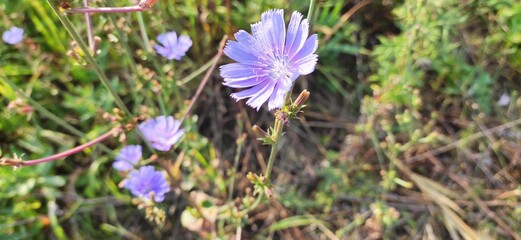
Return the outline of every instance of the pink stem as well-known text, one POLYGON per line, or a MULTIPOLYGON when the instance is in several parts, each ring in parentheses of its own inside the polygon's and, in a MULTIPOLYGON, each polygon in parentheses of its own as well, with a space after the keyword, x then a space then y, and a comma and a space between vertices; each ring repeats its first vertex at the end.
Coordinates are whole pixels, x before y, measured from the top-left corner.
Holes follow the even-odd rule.
POLYGON ((117 7, 104 7, 94 8, 90 7, 80 8, 75 8, 68 11, 67 13, 117 13, 136 12, 140 12, 148 9, 146 9, 138 5, 137 6, 117 7))
POLYGON ((204 87, 207 83, 211 76, 220 58, 222 57, 223 51, 227 38, 226 34, 221 41, 219 47, 217 54, 214 57, 214 62, 211 66, 207 71, 205 75, 199 85, 187 108, 186 107, 185 113, 181 119, 180 122, 182 123, 188 115, 190 112, 194 104, 197 100, 201 93, 204 87))
POLYGON ((56 160, 78 153, 87 148, 105 140, 110 137, 122 130, 121 129, 120 127, 115 127, 108 132, 100 136, 99 137, 79 146, 51 156, 38 159, 34 160, 24 161, 20 161, 18 165, 21 166, 30 166, 42 163, 44 163, 56 160))
MULTIPOLYGON (((91 18, 89 13, 85 13, 86 23, 87 27, 88 41, 90 49, 94 52, 95 51, 94 46, 94 42, 92 26, 91 18)), ((87 7, 88 7, 88 1, 90 0, 84 0, 84 6, 87 7)))

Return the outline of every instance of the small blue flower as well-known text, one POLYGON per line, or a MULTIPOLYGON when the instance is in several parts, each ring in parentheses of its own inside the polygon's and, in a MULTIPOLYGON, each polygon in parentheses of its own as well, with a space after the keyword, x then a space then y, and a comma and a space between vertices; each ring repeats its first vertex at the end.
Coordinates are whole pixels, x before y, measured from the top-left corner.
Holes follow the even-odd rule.
POLYGON ((176 31, 171 31, 173 32, 169 32, 162 34, 158 35, 157 39, 163 46, 155 44, 154 47, 157 53, 170 60, 174 59, 179 60, 183 57, 192 45, 192 40, 187 36, 183 35, 178 38, 176 31))
POLYGON ((269 110, 281 108, 284 103, 286 95, 290 90, 297 77, 309 74, 314 71, 319 55, 314 54, 318 46, 318 39, 315 33, 308 38, 309 24, 307 19, 302 20, 302 14, 293 11, 287 30, 284 20, 284 10, 270 10, 262 14, 261 21, 251 25, 252 35, 243 30, 238 31, 235 35, 236 41, 228 41, 224 50, 225 55, 238 62, 220 66, 220 73, 224 80, 223 85, 235 88, 249 88, 239 92, 231 94, 232 98, 238 100, 249 98, 246 104, 258 110, 267 100, 269 110))
POLYGON ((24 30, 21 28, 20 28, 13 26, 8 30, 3 33, 2 37, 3 41, 9 44, 13 45, 17 44, 23 40, 24 30))
POLYGON ((150 144, 154 148, 160 151, 169 151, 172 145, 174 145, 184 134, 184 130, 180 128, 181 123, 173 118, 172 116, 159 116, 154 119, 149 119, 139 125, 139 129, 143 134, 145 138, 150 144))
POLYGON ((124 147, 115 158, 115 162, 113 164, 113 168, 114 168, 119 171, 127 171, 132 169, 142 157, 142 147, 139 145, 130 145, 125 147, 124 147))
POLYGON ((151 193, 153 193, 155 202, 160 202, 164 200, 166 193, 170 191, 170 187, 166 180, 166 179, 162 172, 156 171, 153 166, 144 166, 136 170, 132 171, 128 176, 125 182, 124 187, 130 191, 133 195, 137 197, 141 197, 145 199, 150 200, 151 193))

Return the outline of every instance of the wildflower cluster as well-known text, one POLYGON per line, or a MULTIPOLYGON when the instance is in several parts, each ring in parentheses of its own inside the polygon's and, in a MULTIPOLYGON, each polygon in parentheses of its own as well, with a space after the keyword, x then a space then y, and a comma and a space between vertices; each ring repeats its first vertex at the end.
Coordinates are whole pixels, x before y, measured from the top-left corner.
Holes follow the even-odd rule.
MULTIPOLYGON (((309 93, 306 89, 295 101, 291 101, 291 93, 295 80, 300 76, 307 75, 314 71, 319 57, 315 52, 318 46, 318 38, 316 34, 309 35, 309 23, 299 12, 292 12, 288 26, 285 22, 283 9, 264 12, 261 17, 261 21, 251 25, 252 34, 240 29, 235 35, 235 40, 228 41, 223 51, 219 51, 219 58, 223 53, 237 62, 226 64, 220 67, 220 75, 224 80, 223 85, 241 90, 230 95, 235 100, 249 99, 245 103, 258 111, 266 102, 270 111, 275 110, 275 122, 273 127, 268 128, 267 132, 255 124, 252 130, 264 144, 273 145, 265 175, 249 173, 247 177, 253 184, 255 189, 254 194, 262 193, 270 198, 274 197, 273 186, 270 181, 270 175, 277 150, 277 145, 283 133, 283 127, 288 125, 290 117, 295 119, 309 97, 309 93)), ((167 193, 171 191, 171 187, 164 173, 144 161, 142 145, 127 145, 118 152, 112 165, 124 178, 120 186, 128 190, 135 197, 132 201, 140 207, 146 207, 147 218, 159 224, 164 222, 166 215, 164 211, 157 208, 155 204, 164 201, 167 193)), ((186 133, 181 127, 182 122, 175 119, 171 116, 159 116, 145 120, 135 128, 152 151, 168 152, 186 133)), ((187 36, 180 36, 173 31, 157 35, 157 43, 153 47, 157 54, 169 60, 181 60, 193 44, 192 40, 187 36)), ((20 43, 24 37, 24 29, 13 27, 2 34, 3 42, 14 45, 20 43)), ((72 48, 83 49, 84 54, 76 54, 72 57, 79 58, 86 56, 92 58, 82 42, 76 38, 72 48)), ((150 7, 158 1, 152 0, 143 0, 134 10, 145 9, 150 7)), ((239 220, 260 202, 253 201, 240 211, 239 220)), ((111 91, 122 111, 131 114, 115 92, 111 91)), ((95 8, 83 8, 73 12, 89 12, 95 8)), ((114 135, 107 133, 93 144, 114 135)), ((124 129, 130 130, 135 125, 127 124, 124 129)), ((99 43, 100 39, 96 40, 90 35, 91 42, 99 43)), ((96 47, 95 43, 90 52, 94 54, 96 47)), ((105 76, 99 78, 103 81, 107 81, 105 76)), ((114 118, 115 122, 124 118, 114 118)), ((234 185, 232 180, 230 185, 232 190, 234 185)), ((103 7, 100 12, 109 10, 103 7)), ((117 127, 118 134, 122 128, 117 127)), ((90 60, 92 64, 96 64, 94 60, 90 60)), ((233 194, 230 190, 230 200, 233 194)), ((216 66, 217 60, 212 68, 216 66)))
MULTIPOLYGON (((134 196, 148 201, 161 202, 165 199, 165 194, 170 191, 170 187, 163 173, 155 170, 153 166, 142 166, 136 169, 139 161, 142 157, 142 147, 139 145, 130 145, 123 148, 116 157, 112 167, 121 172, 129 172, 123 186, 131 192, 134 196)), ((138 128, 148 145, 156 150, 166 152, 170 150, 179 140, 184 134, 184 130, 180 128, 182 123, 176 120, 171 116, 157 116, 159 117, 149 119, 139 124, 138 128)), ((191 39, 187 36, 177 37, 177 33, 173 31, 158 35, 157 40, 164 46, 158 45, 154 45, 156 52, 170 60, 174 59, 179 60, 183 57, 192 45, 191 39)))
MULTIPOLYGON (((112 167, 121 172, 129 172, 123 186, 131 192, 136 197, 149 201, 161 202, 165 199, 165 194, 170 191, 170 187, 163 173, 155 170, 153 166, 142 166, 137 168, 139 160, 142 158, 142 147, 139 145, 130 145, 123 148, 116 157, 112 167)), ((140 124, 138 127, 147 142, 155 149, 161 151, 169 151, 174 144, 184 135, 184 130, 180 128, 181 123, 170 116, 159 116, 153 119, 149 119, 140 124)))

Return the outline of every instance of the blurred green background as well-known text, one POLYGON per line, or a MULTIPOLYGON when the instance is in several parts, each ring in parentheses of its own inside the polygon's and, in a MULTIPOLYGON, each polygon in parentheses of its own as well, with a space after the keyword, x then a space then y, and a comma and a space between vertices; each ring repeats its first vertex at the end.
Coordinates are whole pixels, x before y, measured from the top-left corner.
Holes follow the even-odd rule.
MULTIPOLYGON (((188 133, 172 155, 162 156, 177 166, 179 184, 161 205, 167 214, 164 227, 148 221, 143 211, 132 205, 130 194, 117 186, 123 178, 111 166, 115 153, 126 142, 132 144, 141 140, 130 132, 126 140, 112 139, 64 160, 23 168, 0 167, 0 239, 212 239, 234 239, 240 229, 244 239, 521 239, 521 129, 519 92, 521 81, 521 3, 516 0, 462 0, 342 1, 318 1, 312 32, 319 33, 318 64, 314 73, 296 80, 294 97, 304 88, 312 92, 306 111, 286 129, 272 177, 276 199, 264 202, 247 216, 237 218, 221 210, 228 206, 238 206, 251 195, 252 184, 245 178, 248 172, 261 173, 265 167, 269 148, 260 144, 249 130, 254 123, 265 128, 273 124, 273 114, 264 109, 256 111, 228 97, 233 90, 222 86, 218 71, 214 71, 190 118, 183 124, 188 133), (233 195, 228 189, 233 175, 235 179, 233 195)), ((118 113, 113 99, 90 64, 71 46, 72 38, 48 4, 58 7, 64 1, 0 1, 0 32, 16 26, 26 29, 24 42, 15 46, 0 43, 0 148, 2 156, 32 159, 51 155, 79 145, 108 131, 114 124, 104 116, 118 113)), ((224 35, 231 37, 239 29, 250 31, 250 24, 260 20, 260 14, 268 9, 283 8, 287 17, 294 10, 307 14, 308 1, 185 0, 160 0, 156 6, 144 13, 102 14, 92 15, 94 34, 101 39, 95 59, 134 116, 149 117, 166 113, 179 118, 202 78, 224 35), (167 31, 176 31, 190 36, 194 44, 182 61, 168 61, 149 49, 157 35, 167 31)), ((85 18, 80 14, 67 14, 76 29, 86 40, 85 18)), ((92 6, 127 6, 135 2, 121 0, 91 1, 92 6)), ((82 7, 83 1, 69 0, 70 7, 82 7)), ((223 56, 219 65, 231 61, 223 56)))

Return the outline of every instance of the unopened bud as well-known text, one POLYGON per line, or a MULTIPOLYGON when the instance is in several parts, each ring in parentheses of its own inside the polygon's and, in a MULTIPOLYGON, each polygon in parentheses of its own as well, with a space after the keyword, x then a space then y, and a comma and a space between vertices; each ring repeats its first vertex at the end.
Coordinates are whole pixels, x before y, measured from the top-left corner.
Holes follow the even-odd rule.
POLYGON ((138 6, 144 9, 148 9, 155 5, 158 1, 159 0, 143 0, 139 2, 138 6))
POLYGON ((99 47, 101 43, 102 39, 98 36, 95 36, 94 39, 94 43, 93 47, 92 51, 93 49, 93 54, 96 55, 98 53, 99 47))
POLYGON ((130 131, 134 129, 135 125, 134 123, 129 123, 125 124, 125 129, 128 131, 130 131))
POLYGON ((264 187, 264 191, 266 195, 269 199, 273 198, 274 196, 272 189, 269 187, 264 187))
POLYGON ((31 106, 23 102, 23 100, 19 98, 16 98, 18 99, 12 101, 8 104, 7 109, 13 110, 17 113, 22 115, 26 115, 34 111, 34 108, 31 106))
POLYGON ((295 101, 294 104, 297 108, 302 108, 309 98, 310 94, 310 92, 306 89, 299 94, 299 95, 295 101))
POLYGON ((259 138, 264 139, 269 137, 269 134, 261 128, 259 126, 255 125, 252 128, 253 133, 258 137, 256 138, 259 138))
POLYGON ((247 176, 246 174, 247 179, 251 181, 252 183, 255 179, 255 175, 251 172, 248 172, 247 176))

